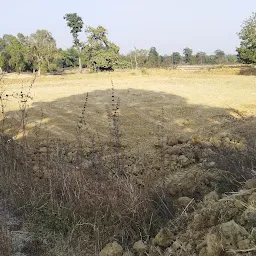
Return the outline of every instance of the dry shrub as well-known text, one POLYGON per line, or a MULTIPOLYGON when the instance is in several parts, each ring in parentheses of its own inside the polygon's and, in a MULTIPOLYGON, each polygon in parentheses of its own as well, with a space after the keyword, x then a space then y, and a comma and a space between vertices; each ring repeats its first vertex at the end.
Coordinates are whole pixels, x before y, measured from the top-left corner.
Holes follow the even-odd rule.
POLYGON ((156 233, 160 226, 170 219, 170 202, 166 203, 165 194, 162 189, 158 189, 148 184, 142 188, 125 175, 125 169, 119 172, 121 164, 112 174, 110 170, 114 158, 101 159, 101 154, 91 152, 89 160, 86 156, 77 166, 77 162, 70 163, 63 158, 60 148, 64 149, 64 144, 48 145, 44 157, 41 156, 40 161, 31 162, 31 150, 29 146, 22 146, 4 136, 0 136, 1 155, 1 187, 13 210, 25 219, 34 224, 34 228, 48 232, 64 235, 75 248, 79 240, 80 247, 98 251, 104 244, 113 239, 119 239, 124 245, 141 238, 147 239, 156 233), (91 159, 94 159, 94 166, 88 166, 88 162, 92 163, 91 159))

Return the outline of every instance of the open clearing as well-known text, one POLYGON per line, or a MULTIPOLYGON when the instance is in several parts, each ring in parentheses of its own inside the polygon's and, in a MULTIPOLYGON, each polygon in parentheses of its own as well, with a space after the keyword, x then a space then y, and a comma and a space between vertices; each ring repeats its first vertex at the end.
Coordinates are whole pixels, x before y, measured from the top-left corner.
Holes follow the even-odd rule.
MULTIPOLYGON (((230 72, 214 72, 204 71, 198 72, 149 70, 145 73, 128 71, 124 72, 103 73, 93 74, 76 74, 49 76, 37 78, 30 93, 34 100, 29 101, 30 107, 28 114, 28 130, 39 122, 46 124, 51 133, 69 140, 75 139, 76 125, 83 107, 87 92, 90 94, 86 108, 85 117, 87 128, 103 137, 108 137, 108 120, 106 107, 111 105, 111 80, 113 81, 115 94, 120 100, 120 127, 122 135, 122 143, 127 146, 133 146, 139 143, 147 143, 152 142, 156 139, 159 121, 163 123, 165 134, 171 137, 179 135, 189 137, 193 136, 210 137, 220 134, 226 133, 234 128, 234 121, 240 121, 249 116, 254 120, 256 113, 256 81, 255 76, 243 76, 234 74, 230 72)), ((16 92, 20 92, 22 84, 25 92, 33 78, 32 76, 24 75, 7 76, 1 81, 2 86, 6 89, 5 93, 9 95, 16 92)), ((6 103, 7 117, 14 117, 17 121, 19 118, 19 107, 15 98, 9 97, 6 103)), ((17 131, 12 136, 17 136, 17 131)))

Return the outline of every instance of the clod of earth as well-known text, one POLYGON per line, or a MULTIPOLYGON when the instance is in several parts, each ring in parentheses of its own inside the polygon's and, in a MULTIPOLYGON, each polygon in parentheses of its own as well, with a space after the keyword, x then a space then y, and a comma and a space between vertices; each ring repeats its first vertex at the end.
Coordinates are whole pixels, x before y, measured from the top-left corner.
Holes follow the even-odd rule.
POLYGON ((122 256, 123 254, 123 250, 122 246, 115 241, 114 242, 107 244, 102 250, 101 249, 100 256, 122 256))
POLYGON ((146 255, 147 249, 148 251, 148 246, 141 240, 136 242, 135 242, 133 246, 133 248, 136 252, 138 256, 141 256, 146 255))
POLYGON ((155 237, 153 241, 153 244, 161 247, 166 248, 170 246, 172 242, 174 237, 172 233, 166 228, 164 228, 159 231, 159 232, 155 237))

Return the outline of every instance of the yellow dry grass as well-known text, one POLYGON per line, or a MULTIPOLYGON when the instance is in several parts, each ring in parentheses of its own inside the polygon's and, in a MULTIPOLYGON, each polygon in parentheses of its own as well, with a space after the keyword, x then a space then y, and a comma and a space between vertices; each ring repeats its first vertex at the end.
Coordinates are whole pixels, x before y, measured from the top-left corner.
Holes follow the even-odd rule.
MULTIPOLYGON (((106 106, 111 104, 111 79, 114 84, 116 96, 120 98, 120 121, 123 143, 127 145, 153 142, 156 138, 159 123, 164 116, 164 130, 167 136, 179 135, 190 136, 204 136, 224 132, 232 127, 231 122, 248 116, 256 117, 256 76, 241 76, 238 69, 218 69, 214 70, 195 71, 165 70, 148 70, 144 73, 136 71, 90 74, 77 74, 46 76, 37 78, 31 92, 33 99, 30 103, 28 130, 41 120, 41 112, 43 112, 43 122, 47 124, 49 130, 55 135, 68 139, 75 139, 76 123, 79 118, 87 92, 90 94, 85 116, 87 126, 89 131, 107 137, 108 129, 108 121, 106 111, 106 106), (162 107, 164 114, 162 118, 162 107)), ((6 94, 11 94, 20 90, 23 83, 25 91, 34 77, 30 75, 7 75, 0 83, 6 90, 6 94)), ((6 106, 9 117, 13 116, 18 118, 18 108, 17 99, 9 99, 6 106)))

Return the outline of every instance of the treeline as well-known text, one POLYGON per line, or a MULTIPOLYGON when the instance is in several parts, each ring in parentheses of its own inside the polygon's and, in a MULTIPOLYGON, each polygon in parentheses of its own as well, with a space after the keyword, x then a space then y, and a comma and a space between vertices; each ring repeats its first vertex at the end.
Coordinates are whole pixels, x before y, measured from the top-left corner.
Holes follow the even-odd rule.
POLYGON ((148 50, 143 49, 139 50, 135 49, 126 55, 121 55, 119 58, 119 66, 122 67, 136 68, 140 67, 151 68, 168 68, 173 66, 182 65, 199 65, 212 64, 210 65, 217 64, 233 64, 237 62, 237 57, 234 55, 227 55, 221 50, 216 50, 214 55, 208 55, 204 52, 199 52, 193 55, 193 50, 189 48, 185 48, 182 55, 178 52, 174 52, 170 55, 160 55, 155 47, 153 47, 148 50))
POLYGON ((28 36, 24 36, 21 32, 17 36, 11 35, 4 35, 0 40, 0 68, 6 72, 34 72, 43 73, 56 71, 64 68, 79 67, 79 55, 81 58, 81 66, 90 68, 95 71, 109 70, 117 68, 130 68, 134 69, 139 68, 167 68, 173 66, 184 64, 192 65, 215 64, 236 63, 237 59, 235 55, 226 55, 222 50, 216 50, 214 55, 208 55, 203 52, 193 53, 192 49, 185 48, 182 55, 178 52, 168 55, 161 56, 153 46, 150 50, 142 49, 135 49, 127 54, 119 54, 119 47, 107 40, 107 30, 102 27, 94 28, 88 26, 87 33, 89 34, 87 43, 82 47, 81 52, 74 46, 65 50, 57 48, 55 40, 50 32, 46 30, 39 30, 28 36), (96 36, 98 32, 99 37, 96 36))
POLYGON ((38 30, 29 36, 25 36, 20 33, 16 36, 10 35, 4 35, 0 40, 0 71, 11 72, 33 72, 37 71, 39 74, 49 72, 53 72, 63 68, 78 67, 79 65, 80 58, 81 60, 82 67, 88 67, 95 71, 113 68, 118 66, 119 54, 119 47, 108 41, 106 38, 107 31, 102 27, 95 28, 89 27, 87 28, 88 38, 88 42, 82 46, 81 52, 76 48, 74 46, 65 50, 59 49, 57 48, 55 40, 50 32, 46 30, 38 30), (98 33, 101 38, 94 38, 98 33))
POLYGON ((26 36, 19 32, 17 36, 11 35, 4 35, 0 40, 0 71, 11 72, 33 72, 37 71, 39 75, 42 73, 51 72, 66 68, 77 67, 81 68, 86 67, 95 72, 97 71, 112 70, 116 68, 130 68, 134 69, 139 68, 167 68, 185 64, 187 65, 226 64, 233 64, 237 62, 250 63, 256 63, 255 54, 256 49, 255 38, 252 32, 252 28, 256 28, 256 16, 255 14, 246 21, 239 35, 241 42, 240 48, 237 48, 238 55, 227 55, 224 51, 217 49, 213 55, 208 55, 202 51, 195 53, 188 47, 184 49, 182 53, 174 52, 169 55, 160 55, 155 47, 151 47, 149 50, 145 49, 135 49, 127 54, 119 54, 120 48, 108 39, 108 32, 104 27, 100 26, 96 28, 88 26, 84 29, 84 24, 82 18, 75 13, 70 13, 63 16, 73 38, 73 45, 69 48, 65 50, 57 48, 55 40, 50 32, 46 30, 38 30, 33 34, 26 36), (79 38, 79 34, 84 31, 87 36, 87 42, 82 42, 79 38))

